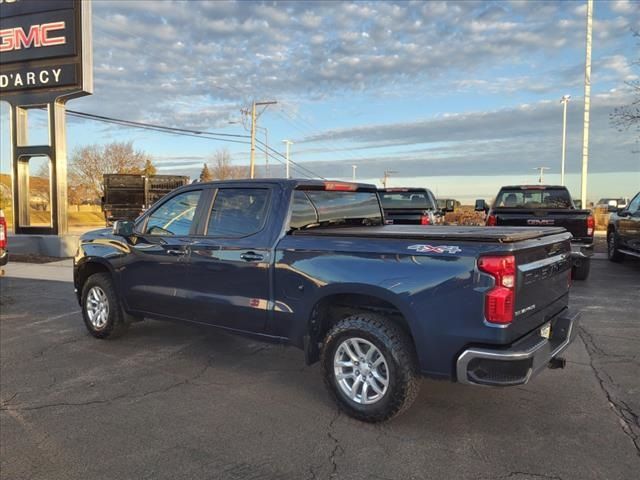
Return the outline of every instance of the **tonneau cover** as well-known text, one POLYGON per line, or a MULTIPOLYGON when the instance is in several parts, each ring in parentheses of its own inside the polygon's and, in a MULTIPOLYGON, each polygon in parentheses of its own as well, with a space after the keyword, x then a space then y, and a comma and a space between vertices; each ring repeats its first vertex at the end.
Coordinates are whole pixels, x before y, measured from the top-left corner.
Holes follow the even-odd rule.
POLYGON ((386 238, 393 239, 448 240, 452 238, 465 241, 504 243, 510 243, 538 238, 566 232, 565 228, 555 227, 484 227, 462 226, 434 226, 388 225, 387 226, 316 228, 294 231, 293 235, 333 236, 342 237, 386 238))

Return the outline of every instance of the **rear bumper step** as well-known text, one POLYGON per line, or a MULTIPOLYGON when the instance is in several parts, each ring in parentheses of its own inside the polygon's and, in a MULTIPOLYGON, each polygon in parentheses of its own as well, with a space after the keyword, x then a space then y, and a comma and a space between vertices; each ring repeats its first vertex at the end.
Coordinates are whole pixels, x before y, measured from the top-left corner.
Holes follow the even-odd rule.
POLYGON ((532 332, 505 349, 477 348, 470 348, 464 351, 458 358, 456 367, 457 373, 457 382, 466 384, 498 386, 509 386, 525 384, 564 351, 575 337, 580 314, 569 310, 565 310, 550 321, 551 327, 551 335, 549 339, 541 337, 541 327, 532 332))
POLYGON ((586 259, 593 256, 594 250, 594 245, 590 244, 572 243, 571 246, 571 256, 573 260, 586 259))

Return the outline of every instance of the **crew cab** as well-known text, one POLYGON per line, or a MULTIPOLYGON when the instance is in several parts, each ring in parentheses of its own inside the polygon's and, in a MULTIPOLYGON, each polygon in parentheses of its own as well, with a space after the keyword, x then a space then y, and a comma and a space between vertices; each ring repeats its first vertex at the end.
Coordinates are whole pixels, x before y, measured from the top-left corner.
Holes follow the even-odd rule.
POLYGON ((624 207, 620 208, 615 212, 610 215, 607 230, 607 247, 608 257, 611 261, 618 262, 623 260, 625 255, 637 257, 640 257, 640 192, 624 207))
POLYGON ((281 342, 303 349, 307 365, 320 361, 327 388, 342 409, 358 419, 372 422, 385 420, 407 409, 417 396, 420 375, 477 385, 504 386, 525 384, 546 366, 565 366, 560 356, 576 334, 578 314, 569 310, 570 234, 559 228, 497 228, 444 226, 430 229, 419 226, 386 225, 376 189, 372 184, 266 179, 191 184, 173 191, 135 221, 119 221, 112 227, 83 234, 74 261, 74 284, 87 330, 98 339, 122 334, 131 323, 146 318, 174 320, 205 325, 274 342, 281 342))
POLYGON ((590 269, 590 260, 593 253, 593 240, 595 225, 595 220, 590 210, 582 210, 576 209, 568 189, 563 186, 537 185, 523 185, 519 186, 506 186, 501 188, 493 204, 489 209, 484 200, 476 200, 475 211, 486 211, 486 226, 529 226, 537 228, 541 226, 549 226, 562 227, 571 233, 573 237, 571 241, 572 275, 575 280, 587 280, 590 269))
POLYGON ((378 190, 387 225, 388 224, 405 225, 433 225, 443 223, 444 213, 448 211, 453 211, 453 201, 440 210, 435 197, 431 191, 425 188, 386 188, 378 190))

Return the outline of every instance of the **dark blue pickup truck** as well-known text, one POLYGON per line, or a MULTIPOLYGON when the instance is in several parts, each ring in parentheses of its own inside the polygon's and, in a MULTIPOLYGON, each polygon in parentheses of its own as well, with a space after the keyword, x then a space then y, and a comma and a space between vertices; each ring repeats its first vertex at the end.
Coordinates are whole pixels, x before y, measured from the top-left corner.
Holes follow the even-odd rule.
POLYGON ((570 234, 561 228, 506 228, 386 225, 375 186, 350 183, 292 180, 250 180, 192 184, 173 191, 134 222, 117 222, 113 228, 87 233, 81 239, 74 265, 74 282, 86 326, 95 337, 106 338, 123 332, 130 323, 145 318, 178 320, 211 326, 268 340, 287 343, 303 349, 308 365, 320 360, 327 388, 346 413, 366 421, 383 421, 407 409, 417 395, 420 375, 478 385, 506 386, 524 384, 545 367, 565 365, 559 356, 575 336, 577 316, 568 309, 571 262, 570 234))

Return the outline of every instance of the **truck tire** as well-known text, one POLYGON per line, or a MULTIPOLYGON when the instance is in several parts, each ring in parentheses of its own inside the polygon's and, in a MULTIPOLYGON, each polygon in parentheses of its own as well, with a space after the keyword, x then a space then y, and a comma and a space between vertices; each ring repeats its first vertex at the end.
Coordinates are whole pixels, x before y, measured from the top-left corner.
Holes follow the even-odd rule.
POLYGON ((113 282, 109 274, 105 273, 95 273, 88 278, 84 284, 82 291, 82 313, 84 322, 86 327, 93 336, 100 339, 115 338, 123 334, 127 329, 129 325, 123 312, 114 287, 113 282))
POLYGON ((616 263, 620 262, 624 260, 624 254, 618 250, 618 243, 615 231, 609 231, 607 237, 607 255, 609 260, 616 263))
POLYGON ((354 418, 368 422, 378 422, 388 420, 409 408, 417 396, 419 389, 419 377, 417 369, 417 362, 413 344, 408 334, 399 326, 379 315, 368 313, 360 313, 346 318, 336 323, 327 334, 324 340, 321 357, 325 385, 340 408, 354 418))
POLYGON ((572 272, 572 279, 580 281, 585 280, 588 278, 590 270, 590 258, 586 258, 581 260, 578 266, 574 266, 572 272))

